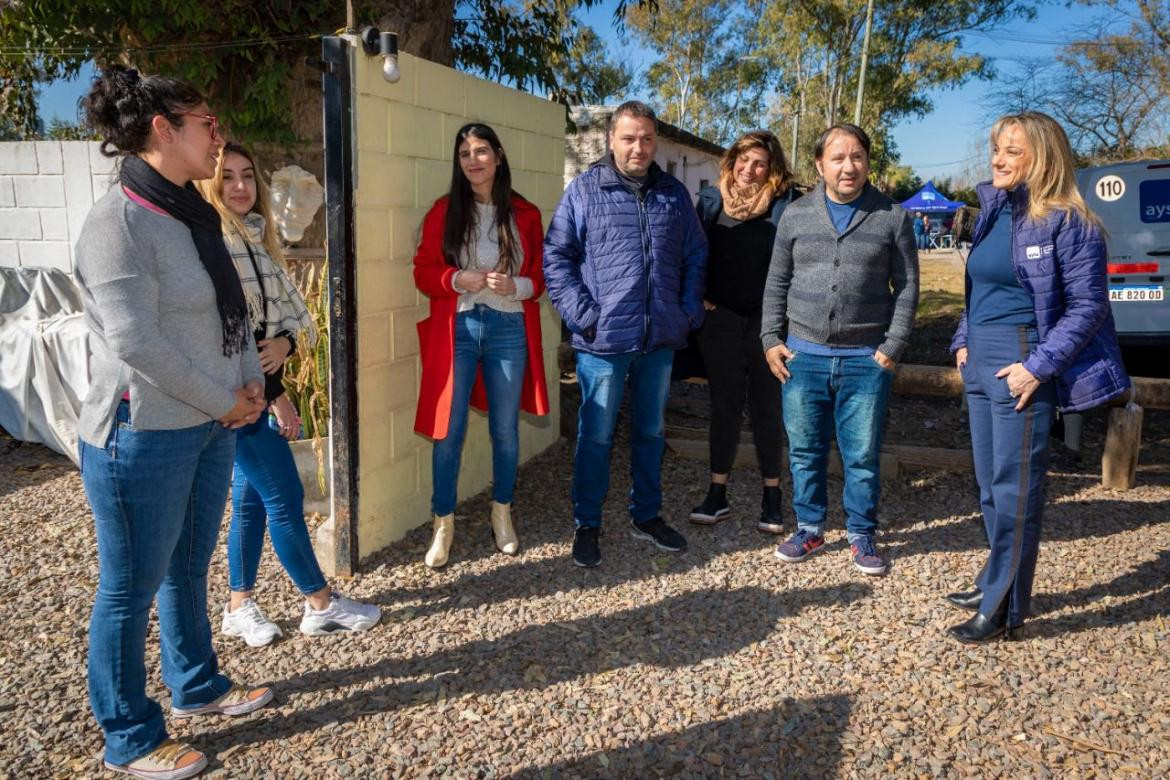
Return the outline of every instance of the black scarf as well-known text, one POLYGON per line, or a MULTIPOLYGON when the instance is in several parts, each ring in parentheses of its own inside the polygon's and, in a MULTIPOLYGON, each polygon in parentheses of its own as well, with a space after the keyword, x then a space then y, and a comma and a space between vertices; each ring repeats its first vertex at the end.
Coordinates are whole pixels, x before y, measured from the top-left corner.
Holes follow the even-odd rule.
POLYGON ((227 358, 243 350, 247 342, 247 307, 239 276, 224 241, 220 216, 216 210, 201 197, 191 182, 181 188, 161 175, 140 157, 128 156, 121 162, 120 183, 146 200, 162 209, 189 228, 200 259, 215 289, 218 310, 222 325, 223 353, 227 358))

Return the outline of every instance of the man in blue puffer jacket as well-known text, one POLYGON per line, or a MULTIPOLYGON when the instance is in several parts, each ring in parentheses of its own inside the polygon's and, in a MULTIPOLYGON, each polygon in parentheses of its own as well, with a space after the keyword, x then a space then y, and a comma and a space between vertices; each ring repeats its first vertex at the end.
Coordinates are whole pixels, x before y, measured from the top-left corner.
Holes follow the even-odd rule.
POLYGON ((688 192, 680 182, 654 164, 658 125, 653 111, 643 103, 631 101, 618 106, 610 120, 608 139, 611 151, 568 186, 551 220, 544 243, 544 274, 550 298, 573 337, 581 399, 572 491, 575 532, 572 560, 579 566, 592 567, 600 564, 601 509, 609 487, 609 463, 615 425, 627 376, 631 387, 631 441, 633 485, 630 498, 633 535, 671 552, 686 549, 686 540, 662 520, 661 462, 664 449, 664 415, 674 351, 686 345, 688 333, 702 324, 707 243, 688 192))

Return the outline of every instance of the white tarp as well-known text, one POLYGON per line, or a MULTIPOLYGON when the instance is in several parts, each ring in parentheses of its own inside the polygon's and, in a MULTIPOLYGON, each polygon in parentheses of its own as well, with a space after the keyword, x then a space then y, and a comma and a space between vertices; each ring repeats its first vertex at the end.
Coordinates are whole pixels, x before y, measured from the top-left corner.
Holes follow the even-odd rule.
POLYGON ((88 347, 89 332, 84 323, 80 294, 70 276, 57 269, 0 268, 0 425, 15 438, 44 444, 77 462, 77 426, 81 402, 89 386, 88 347))

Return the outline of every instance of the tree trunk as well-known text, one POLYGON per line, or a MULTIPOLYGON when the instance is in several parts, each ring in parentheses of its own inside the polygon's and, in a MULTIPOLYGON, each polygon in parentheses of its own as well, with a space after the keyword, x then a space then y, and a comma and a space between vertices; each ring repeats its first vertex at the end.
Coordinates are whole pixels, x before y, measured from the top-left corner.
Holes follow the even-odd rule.
POLYGON ((454 32, 455 0, 393 0, 389 3, 379 4, 379 29, 398 33, 399 49, 435 63, 454 67, 454 57, 452 42, 454 32))

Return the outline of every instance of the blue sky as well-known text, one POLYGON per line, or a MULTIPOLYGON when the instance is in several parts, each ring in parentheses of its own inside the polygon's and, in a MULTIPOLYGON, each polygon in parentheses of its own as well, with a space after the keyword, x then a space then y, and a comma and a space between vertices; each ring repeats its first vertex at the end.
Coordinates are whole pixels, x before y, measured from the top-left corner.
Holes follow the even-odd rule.
MULTIPOLYGON (((998 87, 996 82, 972 82, 953 90, 932 90, 929 94, 935 106, 932 113, 921 119, 906 120, 895 127, 893 135, 902 156, 902 163, 911 166, 925 179, 955 176, 982 157, 982 142, 988 124, 984 102, 987 95, 998 87)), ((1100 11, 1075 4, 1069 7, 1060 2, 1040 8, 1037 19, 1030 23, 1016 22, 994 33, 965 36, 963 50, 985 55, 996 61, 1000 82, 1013 71, 1013 63, 1022 57, 1044 57, 1054 54, 1058 48, 1055 42, 1073 39, 1078 28, 1100 11)), ((617 52, 639 72, 652 61, 652 52, 619 40, 612 27, 613 1, 591 9, 583 18, 609 43, 611 52, 617 52)), ((77 101, 93 73, 88 67, 79 78, 71 82, 56 82, 42 91, 41 111, 47 122, 55 117, 74 119, 77 101)))

